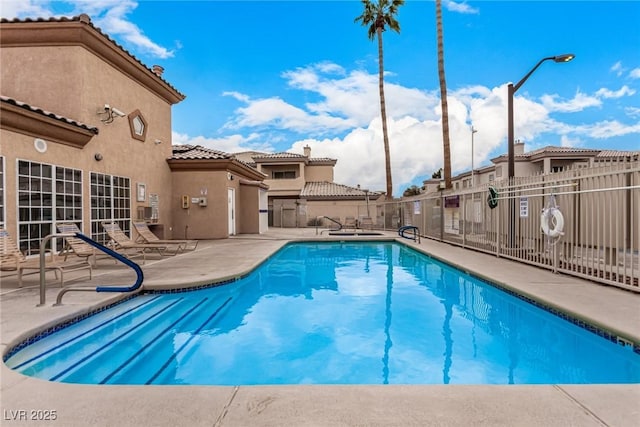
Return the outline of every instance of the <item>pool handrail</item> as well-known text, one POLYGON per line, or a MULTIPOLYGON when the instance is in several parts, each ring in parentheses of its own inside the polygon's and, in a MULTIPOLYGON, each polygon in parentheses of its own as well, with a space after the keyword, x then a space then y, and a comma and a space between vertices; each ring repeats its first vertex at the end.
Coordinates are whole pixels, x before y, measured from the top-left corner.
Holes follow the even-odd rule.
MULTIPOLYGON (((84 291, 107 292, 132 292, 140 289, 141 286, 144 279, 144 275, 140 266, 123 255, 101 244, 81 233, 75 233, 74 237, 76 237, 82 240, 130 267, 135 271, 137 277, 135 283, 129 287, 111 286, 85 287, 79 287, 65 286, 58 294, 55 305, 61 305, 62 297, 64 294, 70 291, 84 291)), ((43 274, 41 273, 41 305, 44 305, 44 285, 43 274)))
POLYGON ((327 230, 322 230, 320 234, 321 234, 325 231, 328 231, 333 232, 342 230, 343 226, 343 224, 339 222, 339 221, 327 216, 324 216, 320 218, 325 218, 334 223, 337 224, 338 228, 334 228, 327 230))
POLYGON ((414 240, 415 241, 419 243, 420 243, 420 232, 418 227, 410 225, 407 225, 403 226, 398 229, 398 233, 401 237, 414 240), (413 237, 411 237, 404 234, 408 231, 413 231, 413 237))

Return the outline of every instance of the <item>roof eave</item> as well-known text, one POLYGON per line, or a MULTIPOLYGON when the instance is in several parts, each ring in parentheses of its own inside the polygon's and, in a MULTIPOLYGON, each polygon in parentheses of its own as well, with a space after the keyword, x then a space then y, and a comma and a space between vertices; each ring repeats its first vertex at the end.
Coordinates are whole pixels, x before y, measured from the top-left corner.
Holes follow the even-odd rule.
POLYGON ((263 181, 266 177, 266 175, 234 159, 168 159, 167 162, 172 171, 227 171, 239 174, 250 180, 263 181))
POLYGON ((44 139, 48 141, 65 145, 80 149, 84 148, 86 145, 98 132, 98 128, 86 128, 82 126, 74 124, 16 105, 4 102, 0 102, 0 127, 18 133, 44 139))

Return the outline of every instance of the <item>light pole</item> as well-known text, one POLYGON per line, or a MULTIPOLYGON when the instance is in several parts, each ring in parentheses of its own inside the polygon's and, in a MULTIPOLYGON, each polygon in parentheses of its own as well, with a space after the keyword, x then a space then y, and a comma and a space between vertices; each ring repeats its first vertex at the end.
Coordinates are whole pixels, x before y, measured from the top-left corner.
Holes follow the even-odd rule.
POLYGON ((555 56, 543 58, 517 83, 514 85, 511 83, 508 84, 508 177, 510 181, 514 176, 514 125, 513 106, 514 94, 525 82, 538 67, 544 62, 548 60, 552 60, 557 63, 569 62, 576 56, 572 54, 564 54, 555 56))
POLYGON ((366 203, 367 217, 368 218, 370 217, 369 206, 369 191, 368 189, 364 189, 366 203))
MULTIPOLYGON (((515 84, 509 83, 508 86, 508 171, 508 183, 510 187, 513 185, 513 179, 515 175, 514 144, 514 119, 513 108, 514 94, 525 82, 542 63, 548 60, 552 60, 557 63, 562 63, 571 61, 576 56, 573 54, 563 54, 560 55, 542 58, 520 81, 515 84)), ((509 218, 509 247, 514 247, 515 239, 515 198, 510 193, 509 218)))
POLYGON ((471 187, 475 187, 474 172, 474 135, 477 131, 477 129, 474 129, 473 124, 471 127, 471 151, 472 155, 471 160, 471 187))

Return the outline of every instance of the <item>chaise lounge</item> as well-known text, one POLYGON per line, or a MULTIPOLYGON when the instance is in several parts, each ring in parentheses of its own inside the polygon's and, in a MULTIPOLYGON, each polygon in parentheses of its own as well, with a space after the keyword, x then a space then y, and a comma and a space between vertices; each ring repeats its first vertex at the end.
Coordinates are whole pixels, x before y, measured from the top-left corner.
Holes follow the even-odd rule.
POLYGON ((198 244, 198 240, 163 240, 158 238, 149 228, 145 221, 133 221, 132 223, 138 234, 137 243, 177 245, 178 246, 177 251, 180 252, 184 250, 195 250, 198 244))
POLYGON ((109 237, 114 250, 115 250, 127 257, 138 256, 142 256, 143 260, 143 264, 146 260, 146 255, 147 251, 157 252, 161 256, 166 255, 175 255, 178 251, 171 252, 167 252, 167 245, 137 243, 124 233, 117 223, 102 222, 101 225, 109 237))
MULTIPOLYGON (((27 259, 24 255, 18 248, 8 233, 4 228, 0 228, 0 270, 7 271, 11 271, 16 270, 18 274, 18 286, 22 288, 22 277, 24 272, 30 270, 40 271, 41 267, 39 258, 31 258, 27 259)), ((45 271, 49 270, 53 270, 57 280, 59 272, 60 274, 60 284, 64 287, 64 273, 67 272, 89 269, 89 279, 92 279, 92 267, 87 258, 68 260, 60 256, 55 256, 52 252, 48 252, 49 256, 45 256, 45 263, 43 267, 45 271)))

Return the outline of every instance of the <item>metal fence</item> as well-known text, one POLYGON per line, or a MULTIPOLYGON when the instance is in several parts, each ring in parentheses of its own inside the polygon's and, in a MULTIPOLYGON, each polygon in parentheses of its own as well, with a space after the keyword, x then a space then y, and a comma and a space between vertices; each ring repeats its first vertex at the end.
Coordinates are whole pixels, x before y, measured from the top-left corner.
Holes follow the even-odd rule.
POLYGON ((507 258, 630 290, 640 293, 640 161, 624 162, 620 161, 589 168, 582 168, 544 175, 514 178, 510 186, 506 180, 473 188, 418 196, 398 202, 390 202, 378 208, 399 220, 379 222, 379 228, 392 229, 399 226, 410 225, 418 227, 422 236, 507 258), (490 191, 494 193, 496 206, 492 208, 489 203, 490 191))

